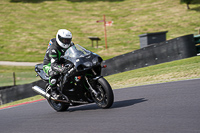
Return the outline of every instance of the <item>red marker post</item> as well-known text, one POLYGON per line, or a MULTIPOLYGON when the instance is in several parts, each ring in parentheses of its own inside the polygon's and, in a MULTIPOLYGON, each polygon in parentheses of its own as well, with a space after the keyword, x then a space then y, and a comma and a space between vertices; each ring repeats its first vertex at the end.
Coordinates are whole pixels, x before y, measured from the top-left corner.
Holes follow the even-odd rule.
POLYGON ((107 50, 107 37, 106 30, 106 26, 111 26, 113 22, 114 21, 110 21, 106 22, 106 19, 104 14, 103 19, 104 20, 95 21, 98 23, 100 22, 104 22, 104 28, 105 40, 105 44, 107 50))

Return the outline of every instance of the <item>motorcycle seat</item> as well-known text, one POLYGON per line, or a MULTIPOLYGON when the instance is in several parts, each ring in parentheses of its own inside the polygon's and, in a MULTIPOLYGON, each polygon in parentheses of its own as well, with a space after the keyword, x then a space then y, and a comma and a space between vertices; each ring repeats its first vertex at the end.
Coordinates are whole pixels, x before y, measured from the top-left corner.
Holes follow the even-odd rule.
POLYGON ((44 81, 48 81, 49 80, 49 76, 43 71, 43 64, 38 64, 35 66, 35 70, 37 73, 44 81))
POLYGON ((43 70, 43 64, 38 64, 34 67, 37 68, 39 70, 43 70))

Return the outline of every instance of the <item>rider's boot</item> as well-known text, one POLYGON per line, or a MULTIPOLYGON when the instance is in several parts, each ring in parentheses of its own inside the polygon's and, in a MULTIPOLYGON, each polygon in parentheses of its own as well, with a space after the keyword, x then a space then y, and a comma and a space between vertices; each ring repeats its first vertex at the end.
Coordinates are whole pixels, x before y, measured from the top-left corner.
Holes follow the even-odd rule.
POLYGON ((58 100, 60 96, 58 92, 57 87, 55 88, 53 87, 51 91, 51 94, 53 98, 58 100))
POLYGON ((54 78, 50 80, 50 84, 48 90, 45 91, 50 94, 54 99, 58 99, 59 97, 59 93, 58 88, 56 84, 56 78, 55 80, 54 78))

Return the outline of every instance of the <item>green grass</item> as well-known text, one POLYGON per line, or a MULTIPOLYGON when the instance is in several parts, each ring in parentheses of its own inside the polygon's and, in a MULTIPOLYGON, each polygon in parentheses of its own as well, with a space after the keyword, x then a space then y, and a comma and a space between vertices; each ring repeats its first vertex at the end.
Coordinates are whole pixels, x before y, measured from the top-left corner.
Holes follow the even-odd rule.
POLYGON ((1 66, 0 64, 0 86, 9 86, 14 84, 13 76, 13 72, 15 72, 16 80, 16 85, 24 84, 29 83, 36 81, 40 79, 39 77, 36 77, 36 74, 34 70, 34 67, 20 66, 1 66))
POLYGON ((200 27, 199 23, 200 13, 200 4, 190 4, 191 10, 187 10, 185 4, 180 4, 180 1, 168 0, 144 0, 140 1, 136 0, 1 0, 0 3, 0 30, 0 60, 9 61, 17 61, 42 62, 49 40, 54 37, 58 29, 63 28, 69 29, 73 34, 73 41, 100 55, 105 59, 109 59, 109 58, 135 50, 140 48, 138 35, 148 33, 162 31, 169 31, 167 34, 167 39, 175 38, 183 35, 197 33, 197 31, 200 27), (97 20, 102 20, 105 13, 107 21, 114 21, 113 26, 107 27, 108 43, 108 50, 105 49, 104 34, 103 23, 96 23, 97 20), (102 39, 99 43, 99 48, 91 48, 91 42, 88 38, 88 36, 98 36, 102 39))

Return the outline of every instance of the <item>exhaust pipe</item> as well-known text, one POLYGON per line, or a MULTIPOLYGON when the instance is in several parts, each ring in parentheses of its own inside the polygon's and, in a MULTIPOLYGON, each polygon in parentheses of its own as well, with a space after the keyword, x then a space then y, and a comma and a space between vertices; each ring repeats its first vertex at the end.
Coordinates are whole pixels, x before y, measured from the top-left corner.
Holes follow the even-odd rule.
POLYGON ((54 98, 49 95, 51 94, 46 93, 44 89, 43 89, 38 86, 33 86, 32 89, 36 92, 43 96, 45 98, 49 100, 49 99, 59 102, 71 103, 68 101, 64 100, 60 100, 54 99, 54 98))
POLYGON ((46 93, 44 89, 43 89, 38 86, 33 86, 32 88, 33 90, 41 95, 47 99, 50 99, 52 97, 47 93, 46 93))

